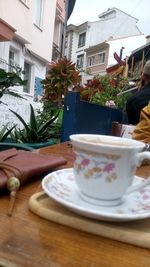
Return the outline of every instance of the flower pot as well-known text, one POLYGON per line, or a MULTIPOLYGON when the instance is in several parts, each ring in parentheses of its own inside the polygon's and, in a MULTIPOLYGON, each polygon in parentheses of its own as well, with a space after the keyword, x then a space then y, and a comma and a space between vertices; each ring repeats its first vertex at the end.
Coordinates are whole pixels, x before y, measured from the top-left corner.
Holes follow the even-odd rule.
POLYGON ((42 143, 23 143, 25 144, 13 143, 10 138, 9 140, 8 138, 7 142, 1 142, 0 145, 0 151, 8 149, 13 148, 24 150, 28 150, 31 151, 35 149, 37 149, 48 146, 55 144, 56 142, 52 139, 42 143))

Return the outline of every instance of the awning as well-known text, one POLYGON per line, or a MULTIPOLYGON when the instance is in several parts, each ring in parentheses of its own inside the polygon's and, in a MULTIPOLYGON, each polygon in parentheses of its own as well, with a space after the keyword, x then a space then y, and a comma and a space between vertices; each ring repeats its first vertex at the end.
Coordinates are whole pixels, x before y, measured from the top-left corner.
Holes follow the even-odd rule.
POLYGON ((4 20, 0 19, 0 42, 7 41, 11 41, 13 38, 14 34, 16 30, 17 29, 15 29, 6 22, 4 20))

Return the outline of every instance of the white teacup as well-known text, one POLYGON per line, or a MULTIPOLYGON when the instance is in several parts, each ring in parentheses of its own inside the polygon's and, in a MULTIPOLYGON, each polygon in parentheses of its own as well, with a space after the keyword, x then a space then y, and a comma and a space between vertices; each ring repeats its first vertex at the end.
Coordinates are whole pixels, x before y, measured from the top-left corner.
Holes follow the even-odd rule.
POLYGON ((69 136, 72 143, 75 155, 74 168, 73 168, 76 179, 77 184, 80 190, 80 193, 83 199, 94 204, 109 206, 117 205, 121 203, 123 199, 124 195, 131 192, 136 190, 145 186, 146 180, 139 183, 138 186, 132 185, 134 178, 136 167, 141 165, 142 161, 145 159, 150 159, 150 152, 142 152, 145 145, 143 142, 121 137, 107 136, 102 135, 86 134, 76 134, 69 136))

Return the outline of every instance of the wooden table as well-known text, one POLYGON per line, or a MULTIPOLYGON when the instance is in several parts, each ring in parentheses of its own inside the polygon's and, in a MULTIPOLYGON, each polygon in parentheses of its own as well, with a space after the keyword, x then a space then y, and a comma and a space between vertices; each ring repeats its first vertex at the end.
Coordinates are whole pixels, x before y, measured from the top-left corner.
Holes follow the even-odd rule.
MULTIPOLYGON (((38 177, 37 180, 31 181, 25 185, 19 190, 12 218, 7 215, 7 210, 9 199, 8 195, 1 196, 0 203, 0 266, 15 267, 95 267, 150 267, 150 252, 149 250, 97 236, 86 233, 45 220, 32 213, 28 208, 28 201, 31 195, 41 190, 40 185, 41 181, 38 177)), ((63 156, 68 160, 68 164, 64 167, 72 167, 72 158, 71 147, 66 143, 40 149, 46 153, 50 153, 63 156)), ((138 169, 137 174, 147 178, 149 172, 149 166, 144 166, 138 169)))

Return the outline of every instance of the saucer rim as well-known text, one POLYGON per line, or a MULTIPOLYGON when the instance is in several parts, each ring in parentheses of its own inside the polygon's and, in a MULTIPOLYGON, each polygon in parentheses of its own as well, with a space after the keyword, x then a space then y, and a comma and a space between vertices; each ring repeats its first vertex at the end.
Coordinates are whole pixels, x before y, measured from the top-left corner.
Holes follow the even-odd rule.
MULTIPOLYGON (((82 207, 77 204, 71 202, 71 203, 67 200, 62 199, 54 194, 49 192, 48 187, 47 189, 46 184, 47 182, 51 182, 50 180, 54 179, 54 175, 57 175, 57 173, 65 172, 69 172, 73 173, 73 168, 66 168, 58 170, 57 170, 53 172, 46 175, 42 180, 41 184, 44 191, 48 196, 49 197, 58 203, 73 211, 75 211, 74 212, 89 218, 93 218, 98 220, 111 221, 116 221, 120 222, 123 221, 140 220, 145 219, 150 217, 150 212, 146 212, 139 214, 117 213, 95 210, 97 209, 92 210, 90 206, 90 208, 84 207, 82 205, 82 207)), ((133 176, 137 179, 140 180, 144 180, 144 178, 139 176, 133 176)), ((121 205, 117 205, 113 207, 116 207, 118 208, 122 206, 121 205)), ((89 203, 88 204, 95 207, 96 207, 96 205, 89 203)), ((87 205, 87 202, 82 199, 82 203, 84 203, 84 201, 87 205)), ((103 208, 111 208, 109 205, 109 207, 103 206, 103 208)), ((125 198, 131 197, 130 196, 130 195, 125 196, 125 198)), ((77 193, 79 198, 80 198, 78 191, 77 193)), ((78 190, 78 188, 75 189, 78 190)), ((135 191, 134 194, 136 193, 135 191)))

